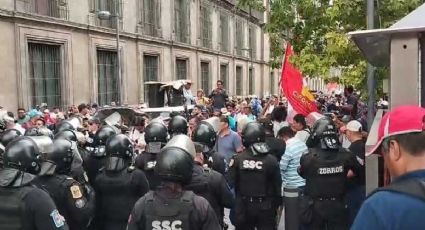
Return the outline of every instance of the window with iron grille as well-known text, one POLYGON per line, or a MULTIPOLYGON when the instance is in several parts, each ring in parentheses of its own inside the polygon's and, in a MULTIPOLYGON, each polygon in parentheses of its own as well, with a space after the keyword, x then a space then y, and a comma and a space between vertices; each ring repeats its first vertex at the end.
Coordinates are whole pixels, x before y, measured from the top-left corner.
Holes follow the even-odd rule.
MULTIPOLYGON (((144 77, 144 82, 154 81, 158 81, 159 58, 159 57, 155 55, 145 55, 143 56, 144 64, 144 74, 143 79, 144 77)), ((145 102, 148 98, 149 93, 148 89, 148 85, 143 84, 144 86, 144 90, 145 102)))
POLYGON ((249 42, 250 54, 255 61, 256 58, 256 51, 257 47, 256 42, 256 30, 254 26, 250 26, 249 29, 249 42))
POLYGON ((249 89, 249 94, 252 95, 254 94, 254 83, 253 68, 249 68, 249 72, 248 75, 249 79, 248 80, 249 86, 248 91, 249 89))
POLYGON ((226 13, 222 12, 220 14, 219 33, 219 40, 220 50, 224 52, 229 52, 229 41, 230 43, 229 34, 229 17, 226 13))
POLYGON ((143 33, 150 36, 159 37, 161 36, 161 28, 160 24, 161 12, 161 1, 159 0, 140 0, 142 4, 142 16, 141 16, 143 28, 143 33))
POLYGON ((209 86, 210 74, 210 70, 209 63, 207 62, 201 62, 201 90, 202 88, 204 92, 209 92, 209 86))
POLYGON ((177 41, 185 43, 189 43, 190 39, 190 0, 175 0, 174 3, 174 10, 175 22, 174 26, 175 26, 174 30, 175 36, 177 41))
POLYGON ((208 5, 204 3, 201 3, 200 8, 200 37, 202 45, 202 46, 207 48, 211 48, 212 44, 212 29, 211 12, 208 5))
POLYGON ((227 90, 229 89, 228 84, 228 65, 226 64, 221 64, 220 67, 220 80, 224 81, 223 82, 223 87, 227 90))
POLYGON ((244 42, 244 34, 243 21, 240 19, 236 19, 235 24, 235 38, 236 36, 235 44, 236 54, 240 56, 244 55, 243 54, 244 42))
POLYGON ((243 86, 242 77, 242 68, 241 66, 237 66, 236 69, 236 95, 241 96, 242 96, 242 84, 243 86))
POLYGON ((30 99, 31 107, 45 103, 50 107, 62 107, 61 83, 63 76, 61 68, 61 47, 58 45, 52 45, 36 43, 28 43, 29 65, 29 81, 30 99))
POLYGON ((23 6, 23 10, 26 12, 31 13, 58 18, 64 19, 68 19, 68 0, 15 0, 18 2, 18 6, 23 6))
MULTIPOLYGON (((122 5, 122 0, 90 0, 91 2, 91 12, 95 13, 95 14, 100 11, 109 11, 112 17, 109 19, 102 20, 97 18, 97 15, 96 18, 96 25, 104 27, 115 28, 117 28, 116 21, 114 17, 117 16, 122 20, 123 16, 122 5)), ((117 25, 120 26, 122 25, 117 25)))
POLYGON ((187 79, 187 72, 188 66, 187 62, 189 62, 185 59, 176 59, 176 79, 178 80, 187 79))
POLYGON ((110 105, 112 102, 119 103, 120 99, 120 85, 118 77, 117 58, 117 53, 112 51, 101 50, 97 50, 97 59, 98 81, 98 101, 99 105, 110 105))
POLYGON ((274 94, 275 92, 275 80, 274 73, 272 70, 270 73, 270 94, 274 94))

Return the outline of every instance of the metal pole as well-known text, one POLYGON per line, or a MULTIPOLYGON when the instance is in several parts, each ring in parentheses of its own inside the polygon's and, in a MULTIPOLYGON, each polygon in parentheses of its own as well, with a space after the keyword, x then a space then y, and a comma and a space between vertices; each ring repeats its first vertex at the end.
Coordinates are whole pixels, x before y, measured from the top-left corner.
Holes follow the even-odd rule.
POLYGON ((116 5, 116 16, 115 14, 116 22, 116 31, 117 29, 116 38, 117 45, 116 49, 117 53, 118 77, 119 85, 118 83, 119 91, 120 96, 119 94, 120 105, 124 104, 123 103, 123 92, 122 85, 123 87, 122 77, 121 64, 120 45, 120 37, 119 20, 119 16, 118 12, 119 8, 118 7, 118 2, 116 5))
MULTIPOLYGON (((368 124, 369 131, 371 127, 374 119, 375 106, 375 85, 374 72, 374 68, 369 62, 367 69, 367 77, 368 99, 368 114, 367 118, 368 124)), ((367 0, 367 29, 373 29, 374 27, 374 0, 367 0)))

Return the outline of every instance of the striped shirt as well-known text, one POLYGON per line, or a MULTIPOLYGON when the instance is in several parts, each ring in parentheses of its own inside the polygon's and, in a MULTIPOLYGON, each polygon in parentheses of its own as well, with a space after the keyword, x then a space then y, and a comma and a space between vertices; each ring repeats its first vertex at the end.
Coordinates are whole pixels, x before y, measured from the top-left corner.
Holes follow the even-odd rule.
POLYGON ((286 147, 285 152, 281 159, 280 164, 280 168, 282 180, 282 187, 289 188, 297 188, 305 185, 305 181, 298 173, 298 168, 300 165, 300 160, 301 156, 308 153, 308 149, 305 143, 295 137, 294 137, 286 141, 286 147))

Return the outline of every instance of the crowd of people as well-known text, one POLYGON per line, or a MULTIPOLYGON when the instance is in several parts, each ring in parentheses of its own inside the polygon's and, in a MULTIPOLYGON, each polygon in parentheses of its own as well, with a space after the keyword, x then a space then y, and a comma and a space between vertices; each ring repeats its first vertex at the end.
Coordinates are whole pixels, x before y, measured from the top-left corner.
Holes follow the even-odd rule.
MULTIPOLYGON (((343 95, 332 95, 316 94, 316 102, 323 115, 310 123, 303 114, 288 115, 286 98, 275 95, 261 99, 255 96, 243 98, 229 98, 221 80, 207 97, 201 89, 194 97, 190 92, 191 82, 184 86, 185 103, 196 105, 190 113, 171 114, 169 119, 152 118, 147 115, 139 115, 133 118, 134 127, 124 127, 119 124, 111 126, 94 116, 98 108, 97 104, 72 106, 65 113, 57 108, 49 109, 45 106, 27 111, 19 108, 16 115, 3 109, 2 133, 0 137, 1 166, 0 175, 0 229, 93 229, 97 230, 176 229, 227 229, 230 224, 226 218, 239 230, 309 229, 361 229, 364 225, 374 229, 386 224, 380 219, 368 223, 371 214, 376 212, 361 207, 366 198, 365 183, 365 149, 367 125, 365 119, 367 112, 352 87, 347 87, 343 95), (225 214, 224 209, 231 209, 229 218, 225 214)), ((409 140, 390 139, 390 143, 398 142, 404 149, 409 140)), ((384 141, 385 151, 393 151, 393 146, 384 141)), ((369 205, 382 201, 377 198, 365 203, 369 205)), ((398 165, 394 172, 399 176, 402 166, 398 165)), ((421 110, 409 116, 418 116, 424 114, 421 110)), ((418 147, 410 151, 423 151, 418 147)), ((396 131, 389 131, 395 135, 400 134, 396 131)))

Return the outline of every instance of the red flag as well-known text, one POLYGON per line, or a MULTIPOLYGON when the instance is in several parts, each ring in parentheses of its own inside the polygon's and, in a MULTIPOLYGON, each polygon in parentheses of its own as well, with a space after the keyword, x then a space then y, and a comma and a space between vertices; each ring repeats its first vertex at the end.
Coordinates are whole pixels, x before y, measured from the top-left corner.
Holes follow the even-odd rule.
POLYGON ((318 112, 317 107, 315 103, 312 99, 312 97, 310 93, 303 83, 303 78, 301 73, 294 65, 290 63, 289 59, 293 55, 293 51, 291 45, 287 43, 286 51, 282 68, 282 72, 280 84, 281 89, 284 94, 296 113, 302 114, 306 116, 312 112, 318 112))

